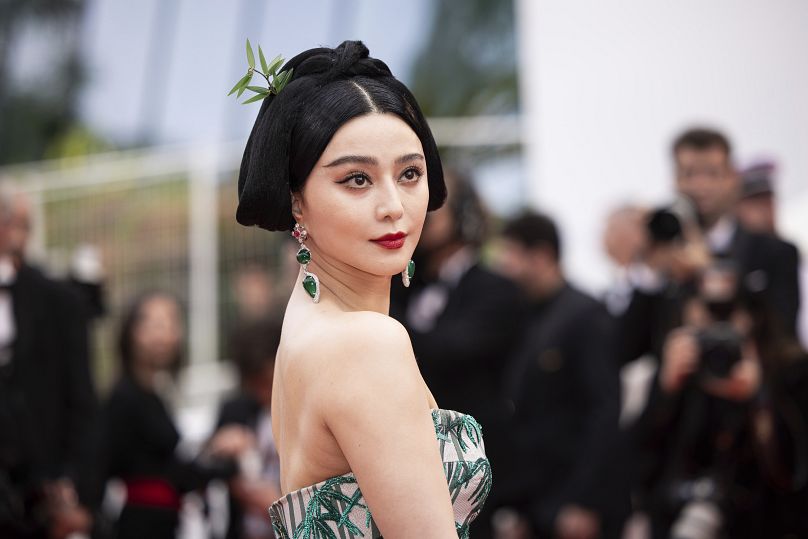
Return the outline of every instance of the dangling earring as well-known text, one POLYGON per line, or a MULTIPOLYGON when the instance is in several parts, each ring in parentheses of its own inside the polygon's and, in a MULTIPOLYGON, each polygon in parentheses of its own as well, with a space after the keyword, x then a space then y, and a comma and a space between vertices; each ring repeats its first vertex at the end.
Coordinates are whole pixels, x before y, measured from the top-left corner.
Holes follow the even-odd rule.
POLYGON ((304 226, 296 223, 292 232, 292 235, 298 242, 300 246, 296 256, 297 261, 303 266, 304 276, 302 283, 304 289, 312 299, 314 303, 319 303, 320 291, 319 280, 317 276, 307 270, 308 264, 311 259, 311 253, 304 243, 307 238, 307 232, 304 226))
POLYGON ((414 276, 415 270, 415 264, 413 260, 409 260, 409 261, 405 269, 401 272, 402 282, 405 287, 409 287, 411 280, 414 276))

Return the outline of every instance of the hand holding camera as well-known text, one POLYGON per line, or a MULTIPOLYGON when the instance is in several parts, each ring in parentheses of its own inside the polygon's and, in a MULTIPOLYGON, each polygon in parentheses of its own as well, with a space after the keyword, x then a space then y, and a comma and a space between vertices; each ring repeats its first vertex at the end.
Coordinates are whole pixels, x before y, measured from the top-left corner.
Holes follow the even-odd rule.
POLYGON ((697 338, 693 331, 687 328, 681 328, 671 332, 666 341, 664 347, 660 378, 660 384, 664 392, 670 394, 678 393, 682 388, 689 377, 699 368, 700 352, 697 338))
POLYGON ((753 343, 746 343, 744 347, 744 353, 741 359, 734 364, 726 377, 708 377, 703 380, 702 386, 705 391, 715 396, 729 400, 740 402, 747 401, 755 395, 760 387, 762 376, 760 363, 753 343))

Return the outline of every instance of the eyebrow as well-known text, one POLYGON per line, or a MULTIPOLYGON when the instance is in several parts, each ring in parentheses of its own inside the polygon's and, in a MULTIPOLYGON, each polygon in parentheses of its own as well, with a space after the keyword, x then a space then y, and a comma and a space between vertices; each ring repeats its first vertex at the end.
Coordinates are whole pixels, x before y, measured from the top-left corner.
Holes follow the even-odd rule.
MULTIPOLYGON (((378 165, 378 160, 373 157, 356 155, 348 155, 339 158, 323 166, 329 168, 338 166, 349 163, 357 163, 369 165, 378 165)), ((412 153, 401 156, 395 160, 396 164, 402 164, 413 161, 420 160, 424 160, 423 155, 416 153, 412 153)))

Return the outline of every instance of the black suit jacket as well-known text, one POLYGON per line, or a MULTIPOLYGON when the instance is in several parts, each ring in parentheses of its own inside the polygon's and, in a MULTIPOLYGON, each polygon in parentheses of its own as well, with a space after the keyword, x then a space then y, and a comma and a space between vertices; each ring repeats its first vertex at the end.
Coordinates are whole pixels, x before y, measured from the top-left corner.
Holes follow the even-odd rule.
POLYGON ((799 252, 795 245, 772 235, 750 232, 738 226, 728 252, 718 254, 736 262, 744 282, 750 289, 763 292, 767 298, 770 306, 790 335, 795 336, 800 302, 799 273, 799 252))
MULTIPOLYGON (((736 265, 741 280, 751 290, 761 292, 767 300, 773 315, 778 317, 787 334, 795 336, 800 303, 799 272, 799 253, 794 245, 771 235, 752 233, 738 226, 727 250, 713 255, 731 261, 736 265)), ((682 310, 685 298, 695 290, 693 285, 682 285, 668 284, 663 290, 651 293, 635 290, 628 308, 618 318, 617 362, 622 365, 646 354, 651 354, 659 358, 667 334, 682 323, 682 310)))
MULTIPOLYGON (((423 376, 439 406, 472 415, 485 427, 486 418, 491 416, 492 404, 496 399, 505 362, 516 339, 520 334, 523 321, 524 306, 519 289, 511 281, 476 264, 467 271, 455 286, 449 289, 447 302, 443 311, 437 318, 433 328, 425 333, 408 327, 417 361, 423 376)), ((391 307, 391 315, 407 326, 405 314, 409 295, 391 307)), ((408 292, 417 292, 419 287, 415 284, 408 292)))
POLYGON ((92 477, 95 424, 97 417, 97 403, 89 367, 88 330, 87 318, 80 299, 65 285, 47 278, 35 268, 25 265, 19 270, 11 290, 16 331, 16 337, 12 347, 12 358, 9 385, 20 397, 27 415, 28 426, 25 443, 31 448, 30 462, 35 480, 46 480, 64 477, 72 478, 84 502, 92 501, 93 486, 92 477))
POLYGON ((505 425, 507 452, 496 474, 499 503, 520 508, 526 513, 540 536, 551 536, 558 510, 566 504, 574 504, 596 510, 606 528, 604 537, 617 536, 628 507, 628 482, 620 483, 624 463, 616 459, 619 441, 618 423, 620 394, 618 372, 613 359, 613 322, 603 306, 587 295, 570 286, 566 285, 550 299, 533 307, 529 325, 510 362, 503 389, 508 409, 505 425))
MULTIPOLYGON (((486 452, 496 477, 502 439, 500 428, 498 408, 501 404, 499 390, 507 359, 522 330, 524 319, 524 304, 520 290, 511 281, 476 264, 470 268, 448 292, 447 304, 430 331, 422 332, 408 327, 417 361, 424 378, 440 407, 469 414, 476 418, 483 427, 486 452)), ((411 293, 419 291, 419 281, 414 280, 411 289, 405 289, 398 284, 394 285, 391 315, 407 325, 405 313, 411 293)), ((489 502, 484 506, 482 514, 472 523, 471 536, 483 539, 493 536, 489 521, 493 505, 489 502)), ((493 484, 492 497, 497 486, 496 478, 493 484)))

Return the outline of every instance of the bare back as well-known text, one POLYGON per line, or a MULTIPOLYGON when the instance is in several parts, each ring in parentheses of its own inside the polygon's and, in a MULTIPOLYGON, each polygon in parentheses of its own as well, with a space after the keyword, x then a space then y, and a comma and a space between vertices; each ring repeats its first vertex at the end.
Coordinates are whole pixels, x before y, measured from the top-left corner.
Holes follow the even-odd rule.
MULTIPOLYGON (((361 367, 353 357, 345 357, 338 349, 345 349, 344 342, 353 340, 351 329, 358 323, 363 326, 361 333, 366 332, 367 320, 357 320, 357 314, 321 306, 297 305, 293 294, 284 319, 281 341, 276 358, 272 398, 272 415, 273 431, 280 456, 281 476, 281 490, 284 494, 351 471, 349 463, 336 438, 328 426, 329 404, 338 394, 353 393, 359 406, 373 406, 366 391, 367 385, 361 367), (337 380, 345 381, 346 375, 353 383, 337 385, 337 380)), ((419 383, 423 385, 424 404, 425 408, 437 408, 436 402, 418 373, 419 383)))

